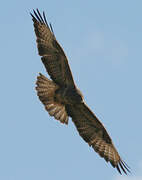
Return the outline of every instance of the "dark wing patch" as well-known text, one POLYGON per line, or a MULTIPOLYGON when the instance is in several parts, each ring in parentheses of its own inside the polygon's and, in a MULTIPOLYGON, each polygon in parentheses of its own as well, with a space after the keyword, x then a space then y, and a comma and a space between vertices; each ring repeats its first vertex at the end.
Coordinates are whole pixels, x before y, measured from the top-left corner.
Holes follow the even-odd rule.
POLYGON ((75 87, 74 82, 69 65, 66 57, 64 52, 61 47, 57 41, 53 32, 53 29, 50 23, 50 28, 49 26, 46 19, 44 11, 43 13, 43 17, 40 13, 38 9, 37 8, 37 12, 34 10, 33 9, 34 14, 35 15, 31 14, 34 24, 34 28, 37 39, 37 44, 39 55, 42 56, 42 61, 46 69, 52 80, 60 86, 70 86, 75 87))
POLYGON ((103 125, 97 118, 84 103, 80 104, 77 104, 73 106, 66 105, 66 109, 68 113, 72 118, 72 120, 74 123, 81 137, 91 146, 92 146, 95 151, 108 162, 110 162, 112 166, 118 170, 121 175, 121 169, 126 175, 128 170, 128 172, 130 172, 128 167, 125 162, 122 161, 118 153, 113 144, 111 139, 103 125))

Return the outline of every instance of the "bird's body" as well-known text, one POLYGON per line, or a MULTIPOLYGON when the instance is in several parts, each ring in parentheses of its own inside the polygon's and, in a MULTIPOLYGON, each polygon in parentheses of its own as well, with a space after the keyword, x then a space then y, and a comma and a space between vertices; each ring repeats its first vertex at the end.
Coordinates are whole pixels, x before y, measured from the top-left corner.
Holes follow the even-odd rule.
POLYGON ((79 90, 75 88, 69 87, 65 87, 67 88, 60 88, 55 92, 55 96, 58 102, 60 102, 64 104, 65 105, 74 105, 78 103, 81 103, 83 100, 82 96, 79 90))
POLYGON ((81 137, 102 157, 114 167, 121 173, 121 168, 126 175, 127 173, 126 171, 130 172, 126 164, 120 157, 109 135, 103 125, 98 119, 95 115, 88 107, 84 101, 83 96, 79 89, 75 85, 69 65, 65 54, 63 50, 57 41, 53 32, 52 26, 49 28, 44 12, 42 17, 40 13, 37 8, 37 13, 35 10, 33 15, 31 14, 33 19, 35 32, 37 39, 37 44, 39 55, 42 56, 41 59, 49 75, 52 80, 50 80, 46 77, 41 74, 37 77, 37 85, 36 90, 40 100, 44 105, 49 114, 62 123, 68 124, 69 117, 71 117, 73 122, 75 125, 81 137))

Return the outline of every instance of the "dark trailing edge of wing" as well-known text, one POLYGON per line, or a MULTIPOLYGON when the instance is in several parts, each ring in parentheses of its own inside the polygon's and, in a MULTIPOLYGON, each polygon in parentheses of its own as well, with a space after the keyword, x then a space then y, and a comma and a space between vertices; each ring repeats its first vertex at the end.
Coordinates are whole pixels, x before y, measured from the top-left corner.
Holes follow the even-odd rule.
MULTIPOLYGON (((86 105, 81 103, 82 104, 74 105, 75 106, 66 105, 66 110, 70 117, 72 117, 72 121, 73 121, 80 135, 99 155, 112 165, 112 167, 117 169, 117 171, 121 174, 125 173, 127 175, 129 172, 130 174, 130 169, 128 165, 120 158, 119 153, 118 155, 117 162, 115 158, 109 158, 109 156, 107 155, 105 155, 104 151, 100 151, 99 148, 100 147, 96 148, 93 142, 93 139, 97 138, 97 132, 98 134, 100 129, 102 133, 101 132, 100 137, 102 137, 102 139, 108 146, 109 144, 113 146, 112 141, 104 127, 98 119, 91 111, 86 105), (96 136, 95 134, 96 131, 96 136), (92 140, 92 144, 91 142, 92 140)), ((116 154, 118 153, 116 149, 114 147, 114 155, 116 150, 116 154)), ((97 145, 97 140, 95 142, 97 145)), ((113 154, 112 150, 111 153, 112 154, 113 154)), ((101 146, 101 143, 100 144, 101 146)))
MULTIPOLYGON (((30 15, 31 15, 34 22, 38 22, 45 25, 45 27, 46 25, 48 29, 49 28, 53 36, 55 37, 53 29, 51 23, 48 24, 50 25, 48 25, 46 17, 44 11, 43 12, 43 17, 37 8, 36 11, 33 9, 33 15, 31 12, 30 15)), ((129 167, 124 161, 120 160, 120 162, 116 165, 113 164, 113 162, 110 162, 113 167, 117 169, 120 174, 122 174, 123 171, 126 175, 128 171, 130 173, 129 167)), ((69 67, 68 68, 68 63, 66 61, 66 65, 67 65, 69 73, 71 73, 69 67)), ((58 45, 59 47, 57 48, 60 48, 60 45, 56 44, 56 46, 58 45)), ((55 81, 55 79, 51 74, 51 76, 55 81)), ((106 158, 105 159, 108 163, 108 159, 106 158)), ((72 76, 68 78, 71 79, 72 79, 72 77, 72 76)), ((63 52, 62 52, 63 54, 65 53, 63 52)), ((71 83, 74 84, 74 82, 71 83)), ((72 81, 74 80, 70 80, 72 81)), ((46 68, 46 65, 45 66, 46 68)))
POLYGON ((34 28, 37 39, 37 44, 39 55, 42 56, 42 61, 46 69, 52 80, 58 84, 58 85, 63 86, 69 85, 73 87, 75 87, 74 81, 72 75, 66 56, 62 48, 58 42, 57 41, 55 37, 51 23, 48 24, 45 15, 45 13, 41 14, 38 9, 34 10, 33 9, 33 13, 30 13, 32 17, 32 19, 34 23, 34 28), (47 41, 47 37, 48 35, 49 42, 47 41), (45 29, 47 28, 48 30, 45 29))

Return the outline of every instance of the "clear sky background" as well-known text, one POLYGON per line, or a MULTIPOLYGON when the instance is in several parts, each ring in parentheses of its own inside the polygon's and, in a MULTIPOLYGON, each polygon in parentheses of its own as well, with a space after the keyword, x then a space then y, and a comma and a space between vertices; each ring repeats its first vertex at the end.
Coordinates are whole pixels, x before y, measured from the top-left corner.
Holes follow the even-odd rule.
POLYGON ((0 56, 0 107, 1 111, 0 116, 0 180, 82 180, 98 180, 142 180, 142 74, 142 0, 121 0, 117 1, 111 0, 102 0, 98 1, 94 0, 87 1, 77 0, 70 1, 64 0, 49 0, 32 1, 26 0, 22 1, 16 0, 11 1, 6 0, 0 2, 0 47, 1 51, 0 56), (81 90, 88 105, 103 123, 111 136, 121 156, 131 168, 132 174, 128 176, 120 176, 117 171, 96 154, 82 139, 78 134, 71 120, 68 126, 61 124, 48 115, 43 106, 38 99, 36 95, 35 86, 36 77, 39 72, 47 75, 38 55, 33 28, 32 20, 29 14, 33 8, 38 8, 45 11, 48 21, 52 23, 56 37, 64 49, 69 61, 74 78, 77 85, 81 90))

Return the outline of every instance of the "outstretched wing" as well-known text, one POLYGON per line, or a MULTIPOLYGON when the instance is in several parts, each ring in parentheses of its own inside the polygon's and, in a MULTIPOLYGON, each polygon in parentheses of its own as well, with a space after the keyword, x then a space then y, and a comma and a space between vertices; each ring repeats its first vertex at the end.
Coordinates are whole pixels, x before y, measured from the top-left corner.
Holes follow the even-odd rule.
POLYGON ((42 61, 48 73, 53 81, 61 87, 64 86, 75 86, 74 83, 70 68, 66 57, 64 52, 61 47, 57 41, 53 32, 53 30, 51 25, 50 23, 50 28, 49 28, 45 15, 44 11, 43 14, 43 18, 41 15, 38 9, 37 8, 37 12, 33 10, 34 14, 35 15, 31 14, 34 24, 34 28, 37 39, 37 44, 39 55, 42 56, 42 61))
POLYGON ((74 123, 81 137, 91 146, 92 146, 95 151, 108 162, 110 162, 113 167, 117 168, 117 169, 121 175, 121 168, 126 175, 128 170, 128 172, 130 172, 128 167, 124 161, 123 162, 113 144, 111 139, 103 125, 97 118, 84 103, 80 103, 82 104, 77 104, 73 106, 66 106, 66 109, 69 115, 71 116, 74 123))

